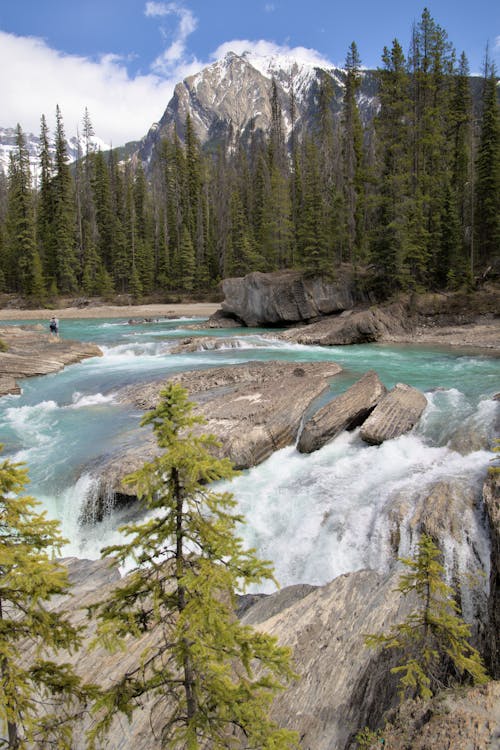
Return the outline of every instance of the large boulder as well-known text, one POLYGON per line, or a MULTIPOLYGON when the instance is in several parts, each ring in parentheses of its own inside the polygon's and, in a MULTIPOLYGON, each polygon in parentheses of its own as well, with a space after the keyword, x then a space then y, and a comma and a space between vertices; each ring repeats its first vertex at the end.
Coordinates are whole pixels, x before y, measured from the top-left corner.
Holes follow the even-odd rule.
POLYGON ((253 272, 243 277, 226 279, 221 283, 225 299, 221 307, 225 313, 240 319, 248 326, 279 325, 308 320, 352 308, 355 302, 355 288, 353 276, 345 271, 338 280, 330 281, 321 277, 308 278, 298 271, 280 271, 269 273, 253 272))
POLYGON ((337 436, 342 430, 353 429, 362 423, 386 393, 386 389, 374 371, 370 371, 345 392, 331 401, 319 410, 305 425, 297 445, 298 450, 303 453, 310 453, 317 450, 337 436))
POLYGON ((370 416, 364 423, 361 429, 361 438, 366 442, 373 445, 380 444, 386 440, 395 438, 410 431, 418 421, 427 405, 427 400, 421 392, 414 388, 405 384, 398 383, 378 404, 370 416))

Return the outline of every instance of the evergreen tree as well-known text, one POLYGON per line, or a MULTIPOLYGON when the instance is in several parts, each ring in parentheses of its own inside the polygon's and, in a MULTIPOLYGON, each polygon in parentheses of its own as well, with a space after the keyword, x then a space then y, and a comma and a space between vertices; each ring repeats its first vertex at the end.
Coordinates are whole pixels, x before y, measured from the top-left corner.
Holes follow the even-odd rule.
POLYGON ((269 564, 259 560, 252 550, 245 551, 234 531, 242 519, 233 513, 235 501, 229 492, 213 492, 210 482, 230 478, 235 474, 228 459, 216 459, 212 453, 217 444, 213 436, 199 435, 194 428, 204 420, 194 416, 185 390, 177 384, 169 384, 161 395, 160 405, 144 417, 142 424, 151 425, 163 454, 128 478, 154 515, 148 521, 123 528, 131 541, 103 550, 120 561, 133 557, 137 566, 107 600, 97 605, 102 634, 108 642, 131 634, 137 637, 156 631, 155 647, 146 651, 139 663, 107 690, 97 706, 99 721, 91 736, 91 748, 108 730, 117 709, 130 716, 141 696, 154 697, 157 707, 161 706, 161 746, 195 750, 207 746, 218 748, 254 748, 273 750, 297 746, 295 733, 277 727, 266 715, 272 698, 292 676, 287 649, 279 647, 271 636, 242 625, 234 615, 234 589, 272 577, 269 564))
POLYGON ((453 256, 451 272, 454 278, 454 284, 458 286, 466 282, 470 274, 470 262, 473 244, 472 235, 473 214, 472 197, 473 170, 472 127, 472 100, 470 87, 469 66, 465 53, 462 53, 455 76, 454 92, 451 113, 451 132, 450 137, 453 142, 451 176, 451 185, 456 203, 460 234, 456 250, 453 256))
POLYGON ((401 676, 400 693, 403 698, 408 692, 412 698, 416 694, 426 699, 454 679, 469 680, 476 684, 486 683, 488 679, 482 660, 476 649, 469 644, 470 628, 462 619, 451 588, 444 582, 445 571, 439 560, 440 552, 430 536, 423 534, 419 541, 416 560, 405 558, 401 560, 411 571, 401 576, 397 589, 405 596, 414 592, 419 599, 419 608, 402 623, 394 626, 388 634, 366 636, 367 646, 401 650, 405 661, 390 671, 401 676))
POLYGON ((58 522, 49 520, 37 508, 38 504, 33 498, 22 495, 28 479, 26 469, 5 459, 0 465, 0 736, 0 745, 11 750, 53 746, 62 750, 71 748, 72 722, 82 710, 88 697, 96 693, 95 689, 83 685, 69 664, 54 661, 55 655, 77 649, 80 644, 80 634, 64 615, 46 607, 51 597, 68 593, 67 569, 53 561, 52 556, 66 541, 61 536, 58 522))
POLYGON ((408 88, 409 84, 405 58, 399 41, 394 40, 391 49, 385 48, 382 56, 383 68, 378 69, 380 110, 375 122, 379 171, 377 182, 378 190, 376 205, 376 223, 371 240, 371 259, 375 272, 375 288, 384 295, 388 295, 403 284, 404 272, 403 266, 404 256, 403 250, 408 232, 410 193, 410 175, 411 169, 409 123, 410 102, 408 88))
POLYGON ((485 73, 483 85, 481 130, 476 163, 476 182, 475 191, 476 205, 475 212, 477 263, 483 269, 498 262, 500 243, 500 114, 497 95, 497 80, 494 65, 490 63, 487 53, 485 63, 485 73))
POLYGON ((52 179, 53 175, 53 165, 50 151, 49 132, 45 116, 41 115, 39 162, 39 177, 37 211, 37 246, 43 266, 44 274, 47 279, 55 279, 57 265, 55 255, 55 245, 53 219, 54 215, 54 200, 52 179))
POLYGON ((301 266, 308 274, 314 275, 332 272, 328 257, 328 238, 326 234, 327 226, 324 220, 323 207, 323 197, 321 192, 320 169, 320 156, 315 142, 311 139, 307 139, 304 148, 302 172, 302 200, 297 233, 298 237, 298 260, 301 266))
POLYGON ((412 219, 422 221, 421 227, 414 226, 413 241, 414 270, 419 269, 416 283, 425 286, 438 285, 438 279, 446 275, 449 269, 441 269, 436 255, 439 251, 442 232, 441 223, 443 200, 450 177, 453 144, 449 134, 453 96, 453 70, 454 54, 446 33, 434 20, 426 7, 413 33, 410 63, 411 88, 413 111, 411 130, 413 135, 412 154, 413 159, 412 178, 412 194, 415 205, 412 219), (416 243, 426 241, 421 247, 416 243))
POLYGON ((16 151, 11 156, 9 176, 7 228, 8 232, 8 255, 9 265, 7 269, 10 287, 30 297, 33 292, 40 293, 43 283, 43 278, 39 262, 36 268, 37 278, 33 278, 36 249, 35 232, 35 220, 29 156, 24 135, 19 124, 16 130, 16 151))
POLYGON ((55 174, 53 180, 53 198, 54 252, 56 261, 55 276, 59 291, 65 293, 71 293, 77 290, 77 275, 79 271, 75 251, 75 235, 76 223, 73 187, 68 161, 67 145, 61 112, 57 105, 56 112, 55 157, 55 174))
POLYGON ((343 103, 343 162, 345 205, 346 228, 348 260, 356 265, 361 257, 363 246, 364 186, 363 161, 363 132, 356 97, 360 84, 360 68, 361 62, 356 44, 352 41, 346 59, 346 79, 343 103))

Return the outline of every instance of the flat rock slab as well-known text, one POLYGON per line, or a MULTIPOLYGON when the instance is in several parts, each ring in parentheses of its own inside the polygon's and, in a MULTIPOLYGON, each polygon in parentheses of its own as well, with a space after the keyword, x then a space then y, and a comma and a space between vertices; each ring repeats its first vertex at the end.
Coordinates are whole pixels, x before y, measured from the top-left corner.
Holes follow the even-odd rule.
POLYGON ((317 450, 333 439, 344 430, 353 429, 361 424, 369 415, 383 396, 388 392, 374 371, 369 371, 358 381, 345 392, 335 398, 319 410, 305 425, 298 442, 297 449, 303 453, 310 453, 317 450))
POLYGON ((418 421, 427 404, 427 400, 421 392, 414 388, 405 384, 398 383, 380 402, 363 425, 360 432, 361 438, 366 442, 373 445, 380 444, 386 440, 395 438, 410 431, 418 421))
POLYGON ((98 356, 102 356, 102 350, 95 344, 62 339, 54 339, 51 335, 32 328, 27 330, 12 326, 0 327, 0 338, 7 346, 7 351, 0 352, 0 396, 12 393, 19 393, 20 389, 17 380, 24 378, 56 372, 68 365, 76 363, 86 358, 98 356))

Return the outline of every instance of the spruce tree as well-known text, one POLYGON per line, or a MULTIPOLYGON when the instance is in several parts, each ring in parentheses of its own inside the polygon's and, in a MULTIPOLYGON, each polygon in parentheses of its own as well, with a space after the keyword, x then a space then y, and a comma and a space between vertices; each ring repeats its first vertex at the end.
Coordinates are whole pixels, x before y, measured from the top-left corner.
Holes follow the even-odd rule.
POLYGON ((236 589, 273 577, 269 564, 258 559, 253 550, 245 550, 235 528, 243 519, 234 513, 235 500, 228 491, 213 491, 211 482, 229 479, 235 474, 228 459, 216 459, 212 453, 218 445, 213 437, 194 430, 204 419, 194 416, 185 390, 177 384, 170 384, 162 391, 159 406, 144 417, 142 424, 151 425, 163 454, 129 477, 127 481, 135 486, 146 508, 153 512, 148 520, 122 528, 130 541, 103 550, 120 562, 132 557, 137 565, 108 599, 96 605, 102 636, 110 644, 130 634, 138 638, 149 632, 156 633, 155 645, 144 653, 136 668, 132 668, 104 693, 96 708, 99 721, 91 733, 91 748, 108 732, 117 709, 130 716, 141 697, 154 698, 156 710, 161 707, 161 747, 197 750, 207 746, 214 748, 255 748, 273 750, 297 746, 295 733, 277 727, 267 716, 272 697, 292 678, 288 650, 277 645, 275 638, 242 625, 234 615, 236 589))
POLYGON ((88 698, 97 694, 90 685, 84 686, 70 665, 61 661, 62 654, 76 650, 80 644, 80 634, 65 615, 48 607, 51 597, 68 594, 67 569, 53 561, 53 555, 67 541, 61 536, 58 522, 47 519, 46 514, 39 511, 37 501, 22 494, 28 479, 26 469, 20 464, 5 460, 0 463, 0 746, 15 750, 51 746, 68 750, 72 747, 72 723, 82 711, 88 698))
POLYGON ((485 74, 483 84, 481 129, 476 164, 476 181, 475 192, 476 204, 475 213, 477 260, 477 265, 484 270, 498 261, 500 249, 500 113, 497 95, 497 78, 494 65, 490 61, 487 53, 485 64, 485 74))
POLYGON ((364 228, 363 223, 365 194, 364 192, 363 153, 363 131, 356 96, 361 82, 360 73, 361 62, 357 48, 356 43, 352 41, 346 59, 346 78, 342 112, 343 130, 343 166, 346 232, 347 240, 347 260, 355 264, 360 260, 363 248, 364 228))
POLYGON ((385 48, 382 55, 383 67, 378 70, 380 107, 375 123, 379 172, 377 181, 378 191, 376 202, 376 223, 371 239, 371 260, 375 273, 374 287, 385 297, 402 286, 404 275, 403 264, 404 258, 403 249, 408 230, 410 191, 410 175, 411 169, 409 123, 410 102, 408 89, 409 84, 405 58, 399 41, 394 40, 391 49, 385 48))
POLYGON ((76 221, 72 179, 68 163, 68 152, 61 111, 57 105, 56 112, 55 157, 55 174, 53 180, 53 189, 54 207, 53 218, 54 253, 56 262, 55 275, 59 291, 65 293, 75 292, 77 288, 77 276, 79 272, 76 255, 76 221))
POLYGON ((411 571, 401 576, 397 589, 405 596, 414 593, 418 599, 418 608, 402 623, 394 626, 387 634, 366 636, 366 644, 372 648, 395 649, 401 651, 403 663, 390 671, 400 676, 400 694, 402 698, 406 696, 428 698, 445 686, 456 681, 468 680, 476 685, 489 681, 480 654, 468 641, 470 629, 460 615, 453 591, 445 582, 445 570, 439 561, 441 553, 430 536, 423 534, 419 541, 416 559, 405 558, 401 560, 411 571))
POLYGON ((7 222, 8 236, 9 278, 11 287, 27 296, 31 296, 34 292, 38 295, 43 289, 43 277, 38 258, 36 269, 34 267, 36 250, 34 206, 29 156, 23 131, 19 124, 16 130, 16 150, 11 156, 9 172, 8 209, 7 222), (36 281, 33 276, 35 270, 37 275, 36 281))
POLYGON ((55 279, 57 264, 55 256, 54 219, 54 199, 52 177, 53 179, 53 165, 50 151, 49 132, 45 116, 41 115, 40 131, 39 168, 39 176, 37 210, 37 241, 38 249, 43 266, 44 274, 47 279, 55 279))

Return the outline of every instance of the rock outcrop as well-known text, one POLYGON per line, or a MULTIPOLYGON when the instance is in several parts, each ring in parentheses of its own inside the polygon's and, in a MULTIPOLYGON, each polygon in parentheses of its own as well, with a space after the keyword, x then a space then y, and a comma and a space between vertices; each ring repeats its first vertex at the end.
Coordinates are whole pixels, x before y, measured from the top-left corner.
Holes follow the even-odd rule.
MULTIPOLYGON (((278 362, 253 362, 243 365, 184 372, 172 376, 170 380, 183 385, 196 405, 195 412, 204 416, 206 423, 198 428, 200 432, 214 434, 221 444, 220 455, 228 456, 238 469, 251 467, 263 461, 275 451, 295 441, 304 414, 315 400, 329 388, 329 379, 341 372, 341 367, 334 363, 311 363, 301 364, 278 362)), ((114 454, 86 469, 99 477, 98 488, 88 502, 88 507, 84 515, 90 519, 98 519, 106 507, 114 506, 114 499, 126 500, 121 482, 123 477, 157 454, 158 450, 151 434, 143 431, 131 437, 133 443, 118 454, 114 454)), ((126 387, 117 397, 144 410, 153 408, 159 403, 159 394, 164 384, 157 383, 126 387)))
POLYGON ((500 682, 492 682, 479 687, 466 689, 459 692, 445 692, 427 701, 406 701, 398 710, 391 713, 388 718, 389 724, 383 731, 383 746, 378 739, 368 750, 378 750, 383 747, 392 750, 455 750, 492 750, 500 747, 500 682))
POLYGON ((306 422, 299 439, 297 446, 298 450, 303 453, 310 453, 320 448, 338 435, 341 431, 352 429, 362 424, 380 400, 386 393, 386 389, 374 371, 370 371, 346 391, 332 400, 318 411, 306 422))
POLYGON ((321 277, 309 278, 300 272, 292 271, 281 271, 270 273, 254 272, 240 278, 225 279, 222 283, 223 292, 225 297, 222 307, 223 312, 243 321, 247 326, 282 325, 308 320, 352 308, 356 299, 354 281, 351 275, 346 272, 336 281, 329 281, 321 277))
POLYGON ((427 405, 427 400, 421 392, 414 388, 405 384, 398 383, 377 405, 370 416, 363 424, 360 433, 363 440, 370 444, 380 444, 386 440, 395 438, 411 430, 417 422, 427 405))
POLYGON ((280 338, 286 341, 308 345, 335 346, 376 342, 396 333, 401 333, 404 329, 404 316, 399 314, 399 307, 396 311, 386 310, 379 308, 360 310, 348 310, 338 315, 330 315, 305 327, 291 329, 281 334, 280 338))
MULTIPOLYGON (((292 587, 259 600, 242 616, 242 622, 275 635, 280 643, 292 649, 294 666, 300 677, 274 704, 272 717, 282 725, 300 731, 302 750, 326 750, 346 748, 359 727, 380 719, 384 709, 396 705, 396 682, 388 671, 393 662, 364 648, 364 633, 379 631, 407 615, 407 605, 395 590, 396 576, 382 576, 372 571, 361 571, 339 577, 326 586, 315 588, 292 587)), ((95 623, 86 616, 87 606, 103 599, 118 583, 116 570, 106 561, 91 562, 68 559, 66 563, 73 586, 72 595, 66 602, 60 598, 54 603, 55 607, 67 611, 74 623, 87 629, 84 648, 69 658, 85 680, 108 685, 139 664, 143 650, 156 644, 157 633, 151 630, 139 639, 128 638, 126 650, 110 654, 101 647, 90 650, 88 646, 95 632, 95 623)), ((140 701, 130 723, 117 714, 106 742, 107 750, 150 750, 155 746, 163 715, 154 709, 157 698, 140 701)), ((86 732, 93 717, 87 714, 76 730, 72 750, 84 750, 86 732)))
POLYGON ((98 356, 102 356, 102 350, 94 344, 62 339, 54 340, 50 334, 42 333, 35 329, 24 329, 12 326, 5 326, 0 329, 0 338, 7 346, 7 351, 0 351, 0 396, 10 393, 20 393, 20 388, 16 380, 28 377, 47 374, 61 370, 67 365, 76 363, 86 358, 98 356))
POLYGON ((500 679, 500 473, 496 471, 490 471, 487 476, 483 489, 483 497, 490 527, 491 547, 491 569, 489 585, 490 589, 489 606, 489 631, 487 660, 492 674, 496 679, 500 679))

